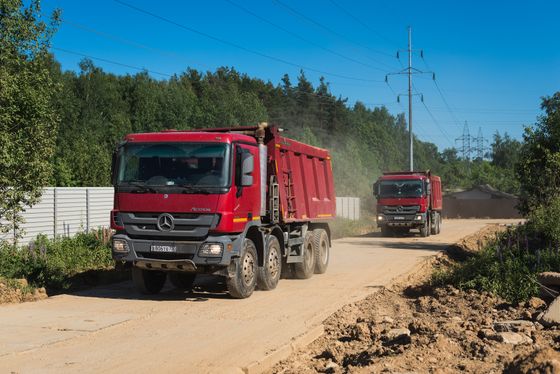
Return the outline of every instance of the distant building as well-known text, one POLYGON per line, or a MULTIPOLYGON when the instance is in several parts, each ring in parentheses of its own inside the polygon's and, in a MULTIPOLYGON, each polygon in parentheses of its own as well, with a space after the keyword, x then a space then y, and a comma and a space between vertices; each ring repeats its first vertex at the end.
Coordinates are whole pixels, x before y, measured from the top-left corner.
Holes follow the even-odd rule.
POLYGON ((522 218, 516 207, 518 203, 518 197, 514 195, 500 191, 488 185, 480 185, 467 190, 454 192, 445 194, 443 198, 443 218, 522 218))

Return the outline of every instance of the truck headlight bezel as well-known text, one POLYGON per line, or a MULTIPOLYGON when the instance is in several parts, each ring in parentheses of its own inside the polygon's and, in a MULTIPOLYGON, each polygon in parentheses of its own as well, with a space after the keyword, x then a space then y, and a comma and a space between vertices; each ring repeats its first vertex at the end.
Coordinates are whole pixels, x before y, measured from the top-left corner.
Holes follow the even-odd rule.
POLYGON ((129 246, 127 241, 123 239, 113 239, 112 246, 113 251, 116 253, 126 253, 130 252, 129 246))
POLYGON ((223 243, 212 242, 208 242, 202 244, 199 249, 198 254, 199 257, 220 257, 222 256, 224 251, 224 247, 223 243))
POLYGON ((383 221, 384 219, 383 215, 378 215, 377 218, 378 221, 383 221))

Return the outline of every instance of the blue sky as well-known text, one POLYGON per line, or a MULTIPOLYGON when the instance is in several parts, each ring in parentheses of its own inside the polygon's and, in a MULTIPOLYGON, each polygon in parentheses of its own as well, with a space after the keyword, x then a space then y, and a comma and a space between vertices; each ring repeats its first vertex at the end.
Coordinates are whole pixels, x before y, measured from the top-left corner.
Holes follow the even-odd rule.
POLYGON ((406 76, 389 76, 389 86, 384 82, 386 73, 398 72, 408 62, 403 51, 399 62, 395 51, 407 48, 407 27, 412 26, 414 49, 423 49, 424 59, 416 53, 412 64, 420 70, 436 72, 437 87, 430 74, 415 76, 414 81, 416 91, 423 94, 424 103, 414 96, 413 126, 415 134, 422 140, 434 142, 441 149, 460 144, 454 140, 463 134, 464 121, 468 121, 471 135, 476 136, 481 127, 484 138, 489 139, 497 131, 521 138, 524 125, 533 124, 540 113, 540 97, 560 90, 560 44, 556 25, 560 1, 456 1, 266 0, 148 1, 121 0, 126 3, 181 25, 177 26, 112 0, 85 1, 43 0, 43 9, 48 12, 55 8, 61 9, 64 21, 53 41, 53 52, 64 69, 76 70, 82 54, 92 57, 97 65, 108 71, 121 74, 138 72, 133 67, 148 69, 156 79, 183 72, 188 67, 206 71, 222 66, 231 66, 248 75, 277 83, 286 72, 295 82, 301 68, 315 85, 323 74, 333 94, 348 98, 350 104, 360 101, 369 106, 384 105, 394 114, 406 111, 408 99, 403 96, 399 105, 394 94, 405 94, 407 87, 406 76), (189 28, 229 43, 229 45, 185 29, 189 28))

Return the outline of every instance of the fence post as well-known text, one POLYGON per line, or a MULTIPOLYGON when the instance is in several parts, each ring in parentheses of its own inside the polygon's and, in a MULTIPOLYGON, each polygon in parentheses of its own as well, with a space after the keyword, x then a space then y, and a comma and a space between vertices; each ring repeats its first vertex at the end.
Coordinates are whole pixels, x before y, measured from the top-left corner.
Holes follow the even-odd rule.
POLYGON ((53 217, 54 215, 53 223, 54 221, 53 228, 53 239, 55 239, 57 235, 57 190, 55 186, 53 189, 53 217))
POLYGON ((86 213, 86 232, 89 232, 90 230, 90 192, 89 188, 86 188, 86 213))

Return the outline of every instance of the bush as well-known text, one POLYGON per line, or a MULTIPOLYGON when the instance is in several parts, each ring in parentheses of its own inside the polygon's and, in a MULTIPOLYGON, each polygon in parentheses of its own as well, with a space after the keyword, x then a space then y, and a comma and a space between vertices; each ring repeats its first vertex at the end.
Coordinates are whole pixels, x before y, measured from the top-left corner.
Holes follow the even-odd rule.
POLYGON ((375 222, 369 217, 364 217, 359 220, 353 220, 341 218, 337 218, 329 223, 329 226, 331 230, 331 235, 332 239, 336 239, 346 237, 361 235, 374 231, 375 231, 376 227, 375 222))
POLYGON ((53 240, 41 235, 28 246, 16 249, 6 243, 0 244, 0 277, 15 279, 26 278, 30 284, 36 287, 45 287, 49 289, 62 290, 68 289, 71 285, 71 278, 77 274, 90 270, 105 269, 113 266, 109 244, 103 239, 103 235, 92 233, 81 233, 71 238, 64 237, 53 240))
POLYGON ((480 291, 486 291, 500 296, 510 302, 514 303, 526 300, 533 296, 538 296, 539 288, 536 275, 540 272, 547 271, 560 271, 560 256, 556 248, 541 245, 544 243, 540 240, 540 233, 532 231, 532 225, 526 224, 500 234, 484 248, 462 263, 456 264, 448 271, 439 271, 433 275, 432 282, 436 284, 450 283, 462 289, 476 289, 480 291))

